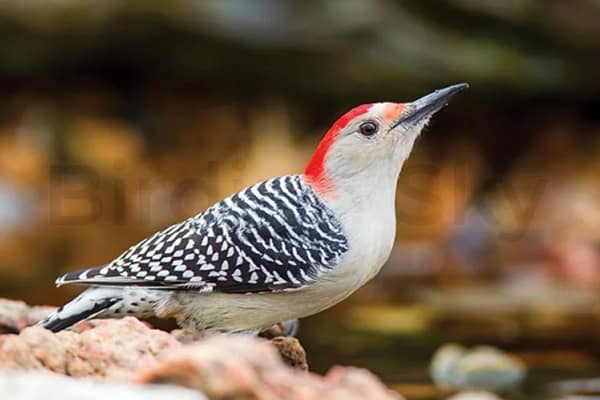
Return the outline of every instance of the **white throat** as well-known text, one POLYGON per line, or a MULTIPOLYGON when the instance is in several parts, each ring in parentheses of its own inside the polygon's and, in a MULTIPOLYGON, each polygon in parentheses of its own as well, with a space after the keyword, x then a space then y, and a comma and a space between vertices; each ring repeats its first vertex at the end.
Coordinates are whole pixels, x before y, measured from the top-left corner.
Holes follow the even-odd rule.
POLYGON ((335 155, 327 160, 329 176, 334 190, 330 194, 329 205, 338 217, 347 235, 350 248, 340 272, 348 275, 341 278, 350 280, 358 288, 377 274, 388 259, 395 241, 396 227, 395 203, 397 183, 402 167, 410 153, 418 133, 411 134, 405 133, 394 137, 390 136, 386 144, 388 151, 359 168, 349 171, 343 167, 342 163, 348 160, 336 159, 335 155))

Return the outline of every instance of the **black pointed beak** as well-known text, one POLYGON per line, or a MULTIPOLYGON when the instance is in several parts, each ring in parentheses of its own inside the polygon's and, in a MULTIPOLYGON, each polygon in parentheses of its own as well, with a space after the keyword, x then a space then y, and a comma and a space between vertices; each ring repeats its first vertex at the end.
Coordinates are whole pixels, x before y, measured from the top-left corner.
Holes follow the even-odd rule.
POLYGON ((409 107, 402 117, 392 126, 392 129, 401 124, 415 124, 426 118, 428 118, 448 104, 453 96, 469 87, 468 83, 460 83, 441 89, 439 89, 408 104, 409 107))

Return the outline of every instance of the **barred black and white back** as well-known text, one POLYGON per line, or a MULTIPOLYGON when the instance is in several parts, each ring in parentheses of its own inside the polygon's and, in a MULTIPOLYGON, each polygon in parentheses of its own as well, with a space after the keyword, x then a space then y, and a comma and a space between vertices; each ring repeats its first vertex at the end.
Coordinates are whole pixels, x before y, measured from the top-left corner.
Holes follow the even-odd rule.
POLYGON ((57 284, 85 284, 93 287, 43 322, 48 329, 59 330, 71 325, 79 320, 99 316, 122 315, 127 312, 143 316, 151 314, 157 303, 166 299, 160 292, 193 291, 209 295, 215 293, 244 294, 298 290, 310 285, 338 265, 342 257, 348 250, 348 240, 339 221, 308 184, 299 176, 284 176, 259 183, 221 201, 197 216, 163 230, 133 246, 108 265, 69 273, 58 279, 57 284))

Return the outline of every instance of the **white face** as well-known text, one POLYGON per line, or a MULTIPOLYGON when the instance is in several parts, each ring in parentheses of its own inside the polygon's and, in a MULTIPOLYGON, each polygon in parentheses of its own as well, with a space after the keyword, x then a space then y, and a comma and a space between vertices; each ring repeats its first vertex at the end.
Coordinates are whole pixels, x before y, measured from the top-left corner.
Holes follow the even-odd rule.
POLYGON ((304 175, 317 189, 324 193, 334 193, 341 190, 350 194, 370 197, 374 190, 395 192, 395 185, 403 164, 408 157, 416 139, 433 114, 440 110, 457 93, 469 87, 463 83, 443 88, 409 103, 395 103, 387 102, 362 105, 353 109, 338 119, 320 143, 306 169, 304 175))
POLYGON ((412 108, 412 104, 394 103, 374 103, 367 112, 354 118, 341 129, 335 141, 331 146, 325 161, 326 174, 335 182, 366 178, 375 179, 396 180, 403 164, 409 155, 416 139, 429 119, 429 116, 412 123, 401 123, 403 115, 412 108))

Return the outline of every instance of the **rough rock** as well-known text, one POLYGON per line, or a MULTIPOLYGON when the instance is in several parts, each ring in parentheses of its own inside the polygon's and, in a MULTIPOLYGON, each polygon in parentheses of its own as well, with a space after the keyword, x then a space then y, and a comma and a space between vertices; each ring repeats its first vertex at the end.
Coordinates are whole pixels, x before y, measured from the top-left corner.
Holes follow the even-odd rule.
MULTIPOLYGON (((57 374, 102 379, 107 386, 98 391, 98 399, 137 398, 126 396, 132 389, 128 386, 113 386, 115 380, 123 382, 132 381, 138 384, 173 384, 193 389, 211 399, 308 400, 325 398, 334 400, 375 399, 389 400, 402 398, 386 388, 374 375, 360 368, 334 367, 324 376, 309 373, 304 350, 297 339, 278 335, 283 331, 280 326, 269 330, 271 339, 234 335, 190 336, 178 331, 170 333, 152 328, 132 316, 121 319, 92 320, 78 324, 75 329, 55 333, 37 326, 26 327, 17 334, 0 334, 0 398, 21 399, 40 398, 34 387, 45 393, 60 393, 61 399, 75 398, 77 393, 96 392, 97 383, 89 382, 74 383, 57 374), (64 393, 52 385, 69 386, 64 393), (32 383, 29 388, 24 382, 32 383), (15 376, 14 383, 9 376, 15 376)), ((16 331, 44 316, 50 310, 32 312, 24 303, 4 302, 4 310, 8 310, 7 315, 0 317, 12 331, 16 331)), ((152 398, 149 391, 148 399, 166 398, 156 391, 152 398)), ((171 394, 171 398, 193 398, 171 394)))
MULTIPOLYGON (((54 335, 40 328, 28 328, 54 311, 55 307, 37 306, 30 306, 21 301, 0 299, 0 333, 23 333, 19 336, 0 336, 0 349, 6 350, 8 354, 0 355, 0 368, 36 369, 45 368, 55 372, 66 373, 77 376, 106 375, 109 369, 114 374, 118 368, 131 372, 132 363, 144 364, 155 356, 157 352, 167 346, 175 345, 173 339, 185 344, 204 339, 204 335, 190 335, 178 329, 171 332, 170 339, 166 333, 155 330, 151 330, 134 318, 127 318, 116 323, 109 320, 95 320, 83 322, 75 326, 71 332, 65 331, 54 335), (138 351, 139 355, 134 358, 120 356, 122 350, 138 351), (138 348, 122 348, 121 343, 124 337, 127 344, 138 348), (106 354, 114 354, 110 362, 101 361, 106 354), (152 331, 151 335, 146 335, 146 331, 152 331), (74 336, 73 332, 83 334, 74 336)), ((260 334, 273 340, 273 344, 279 349, 285 362, 297 368, 308 370, 305 351, 296 339, 283 337, 286 327, 282 324, 278 324, 260 334)))
POLYGON ((259 336, 264 338, 271 339, 282 336, 296 336, 298 332, 300 324, 298 319, 293 319, 291 320, 287 320, 276 324, 271 327, 260 332, 259 336))
POLYGON ((281 357, 286 364, 304 371, 308 371, 308 365, 305 351, 298 340, 297 338, 282 336, 278 336, 271 339, 271 344, 277 348, 281 357))
MULTIPOLYGON (((288 365, 301 370, 308 371, 308 364, 306 354, 304 349, 300 343, 296 338, 284 336, 284 328, 282 324, 278 324, 264 331, 259 335, 263 338, 270 339, 271 344, 277 348, 283 361, 288 365)), ((171 335, 177 339, 180 343, 189 344, 197 342, 205 339, 210 336, 201 333, 197 334, 190 334, 180 329, 171 331, 171 335)))
POLYGON ((148 328, 145 324, 131 317, 118 320, 97 320, 79 326, 79 332, 63 331, 56 334, 40 327, 30 327, 25 329, 18 335, 11 334, 0 336, 0 369, 22 370, 37 369, 44 369, 73 376, 103 376, 124 377, 157 360, 157 355, 161 352, 182 346, 174 337, 163 331, 148 328))
POLYGON ((206 400, 206 397, 199 393, 185 388, 165 385, 144 385, 120 382, 100 382, 89 379, 76 379, 49 373, 35 372, 0 372, 0 398, 14 400, 38 400, 50 396, 65 400, 169 400, 173 399, 182 400, 206 400))
POLYGON ((134 380, 143 383, 169 383, 189 387, 200 391, 212 399, 229 399, 233 398, 252 399, 274 399, 305 400, 326 398, 334 400, 371 399, 400 399, 401 397, 391 392, 373 375, 365 370, 355 368, 333 367, 325 376, 321 376, 291 368, 284 364, 276 349, 265 340, 239 336, 217 336, 165 353, 160 363, 155 364, 140 372, 134 380))
POLYGON ((0 299, 0 334, 5 333, 15 333, 20 331, 25 328, 34 324, 45 317, 56 309, 55 307, 45 306, 28 306, 25 302, 7 299, 0 299))

